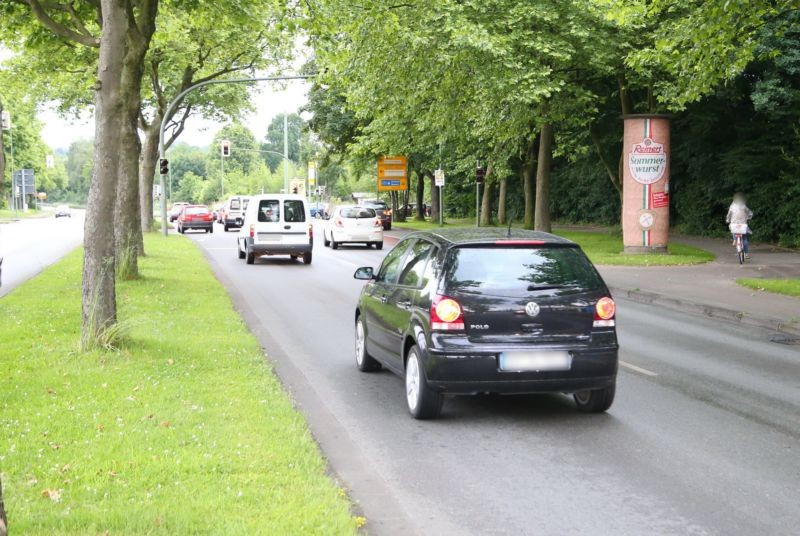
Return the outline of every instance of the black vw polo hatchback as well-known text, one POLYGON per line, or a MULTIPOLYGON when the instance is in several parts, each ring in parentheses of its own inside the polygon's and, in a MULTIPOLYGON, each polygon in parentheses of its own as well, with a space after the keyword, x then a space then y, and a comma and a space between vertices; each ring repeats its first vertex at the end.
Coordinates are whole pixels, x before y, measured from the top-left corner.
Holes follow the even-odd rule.
POLYGON ((436 418, 440 413, 445 395, 488 393, 515 394, 549 392, 572 393, 577 409, 588 412, 604 412, 614 400, 618 355, 615 321, 615 304, 601 276, 576 243, 545 233, 491 229, 453 229, 409 234, 388 253, 377 272, 370 267, 358 268, 354 278, 366 280, 355 313, 355 348, 357 368, 367 373, 385 367, 405 378, 407 407, 414 418, 436 418))

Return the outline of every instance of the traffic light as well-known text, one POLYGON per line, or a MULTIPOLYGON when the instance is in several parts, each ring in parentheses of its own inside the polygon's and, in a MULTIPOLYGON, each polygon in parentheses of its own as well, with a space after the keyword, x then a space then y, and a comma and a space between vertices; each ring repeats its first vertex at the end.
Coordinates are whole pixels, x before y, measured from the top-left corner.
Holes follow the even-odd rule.
POLYGON ((224 157, 229 157, 230 155, 231 146, 231 142, 228 140, 222 140, 221 143, 221 155, 224 157))
POLYGON ((484 182, 486 174, 486 170, 482 167, 477 167, 476 172, 476 183, 481 184, 484 182))
POLYGON ((159 163, 160 173, 162 175, 167 175, 169 172, 169 163, 168 159, 164 158, 162 158, 159 163))

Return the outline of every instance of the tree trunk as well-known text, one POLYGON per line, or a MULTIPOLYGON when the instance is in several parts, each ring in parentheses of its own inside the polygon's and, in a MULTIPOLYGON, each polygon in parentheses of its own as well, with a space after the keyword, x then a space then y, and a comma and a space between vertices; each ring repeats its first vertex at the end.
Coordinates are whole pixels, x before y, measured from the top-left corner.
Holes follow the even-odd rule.
POLYGON ((7 519, 4 504, 2 490, 2 483, 0 479, 0 536, 7 536, 7 519))
POLYGON ((425 219, 424 199, 425 185, 425 176, 424 172, 420 171, 417 174, 416 205, 416 215, 415 219, 419 221, 424 221, 425 219))
POLYGON ((550 184, 552 157, 553 129, 552 124, 548 123, 542 126, 540 137, 538 163, 537 167, 536 182, 535 216, 534 229, 538 231, 551 232, 550 209, 550 184))
POLYGON ((431 217, 432 221, 438 223, 439 219, 439 188, 435 184, 435 179, 433 174, 429 172, 426 174, 430 177, 431 187, 431 217))
POLYGON ((481 225, 485 227, 492 224, 492 197, 494 193, 494 184, 492 174, 493 169, 490 163, 486 168, 486 177, 483 184, 483 197, 481 200, 481 217, 480 221, 481 225))
MULTIPOLYGON (((161 119, 160 116, 156 116, 151 124, 145 131, 145 136, 141 151, 139 174, 139 189, 141 213, 141 227, 143 232, 151 232, 153 221, 153 190, 155 174, 159 156, 159 131, 161 119)), ((166 191, 161 193, 166 196, 166 191)))
POLYGON ((123 120, 121 84, 127 25, 125 2, 121 0, 102 0, 102 15, 103 29, 100 45, 95 106, 94 158, 84 229, 84 249, 82 303, 82 348, 95 347, 102 339, 107 329, 116 322, 114 211, 117 185, 121 127, 123 120))
POLYGON ((525 159, 522 164, 522 173, 524 197, 524 208, 523 227, 526 229, 534 229, 535 177, 534 175, 536 162, 535 156, 536 152, 536 145, 538 137, 533 137, 530 141, 526 152, 525 159))
POLYGON ((497 218, 498 220, 498 224, 502 225, 506 225, 507 221, 506 208, 507 186, 507 180, 508 179, 504 178, 499 181, 498 208, 497 218))

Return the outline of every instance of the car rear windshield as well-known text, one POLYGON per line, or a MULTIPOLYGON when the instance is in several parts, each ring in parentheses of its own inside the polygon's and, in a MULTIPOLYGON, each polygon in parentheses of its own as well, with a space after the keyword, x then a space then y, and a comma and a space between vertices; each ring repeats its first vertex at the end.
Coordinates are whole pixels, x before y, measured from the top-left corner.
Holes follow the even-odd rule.
POLYGON ((365 203, 364 201, 364 206, 378 208, 376 209, 385 210, 389 207, 388 206, 385 202, 381 201, 366 201, 365 203))
POLYGON ((376 214, 375 210, 371 208, 345 208, 340 211, 340 215, 344 218, 352 219, 367 218, 375 218, 376 214))
POLYGON ((276 222, 280 221, 280 204, 278 200, 270 199, 272 200, 261 200, 258 209, 258 222, 276 222))
POLYGON ((297 200, 286 200, 284 203, 285 217, 285 221, 296 223, 305 221, 305 206, 303 201, 297 200))
POLYGON ((534 247, 528 248, 496 246, 492 247, 455 247, 450 252, 446 264, 448 271, 446 278, 448 292, 458 291, 480 293, 488 292, 502 295, 541 291, 587 291, 600 289, 604 285, 597 272, 581 250, 576 247, 534 247))
POLYGON ((185 211, 187 215, 201 215, 208 214, 209 210, 205 207, 189 207, 185 209, 185 211))
POLYGON ((241 205, 239 199, 232 199, 229 204, 229 208, 232 210, 239 210, 241 205))

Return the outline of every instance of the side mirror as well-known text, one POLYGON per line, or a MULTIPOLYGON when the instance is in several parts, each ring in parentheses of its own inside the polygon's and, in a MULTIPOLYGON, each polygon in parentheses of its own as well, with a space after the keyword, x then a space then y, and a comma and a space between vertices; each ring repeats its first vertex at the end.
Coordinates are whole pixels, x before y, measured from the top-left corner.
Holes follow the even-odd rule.
POLYGON ((361 267, 356 270, 353 277, 358 280, 371 280, 375 279, 373 267, 361 267))

